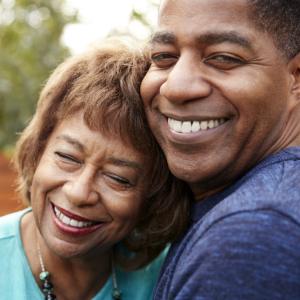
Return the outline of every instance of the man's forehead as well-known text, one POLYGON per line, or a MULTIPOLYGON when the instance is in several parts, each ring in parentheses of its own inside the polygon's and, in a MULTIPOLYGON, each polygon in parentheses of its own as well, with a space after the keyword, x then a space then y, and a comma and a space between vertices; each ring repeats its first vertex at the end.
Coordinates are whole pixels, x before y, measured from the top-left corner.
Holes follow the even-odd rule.
POLYGON ((229 13, 231 20, 238 19, 244 19, 244 22, 250 15, 249 4, 248 0, 181 0, 162 0, 159 6, 158 17, 158 27, 162 23, 173 21, 180 18, 182 20, 199 21, 198 17, 203 19, 207 18, 209 19, 205 21, 222 21, 222 18, 227 16, 229 13))
POLYGON ((258 30, 252 22, 249 11, 248 0, 162 0, 159 10, 159 18, 157 28, 151 40, 151 44, 176 44, 179 40, 181 41, 189 39, 189 44, 192 41, 198 44, 206 44, 211 45, 226 42, 232 43, 248 49, 253 50, 255 42, 258 36, 267 34, 258 30))

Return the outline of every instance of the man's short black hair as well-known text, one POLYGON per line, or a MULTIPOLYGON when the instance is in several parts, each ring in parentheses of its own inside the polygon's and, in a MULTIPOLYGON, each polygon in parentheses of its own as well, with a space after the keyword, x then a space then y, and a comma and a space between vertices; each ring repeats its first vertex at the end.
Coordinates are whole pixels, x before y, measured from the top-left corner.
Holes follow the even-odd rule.
POLYGON ((249 0, 249 5, 252 12, 251 18, 259 29, 267 32, 273 39, 277 48, 287 61, 300 52, 300 0, 249 0))

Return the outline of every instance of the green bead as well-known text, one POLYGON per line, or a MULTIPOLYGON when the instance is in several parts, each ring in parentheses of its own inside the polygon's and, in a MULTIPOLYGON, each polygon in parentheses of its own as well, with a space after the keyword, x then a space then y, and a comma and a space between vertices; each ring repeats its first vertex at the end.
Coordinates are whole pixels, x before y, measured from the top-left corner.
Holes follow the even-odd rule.
POLYGON ((48 271, 45 271, 41 272, 39 276, 40 280, 44 281, 49 279, 50 275, 48 271))
POLYGON ((115 299, 119 299, 122 294, 122 291, 119 289, 116 288, 112 290, 111 294, 115 299))

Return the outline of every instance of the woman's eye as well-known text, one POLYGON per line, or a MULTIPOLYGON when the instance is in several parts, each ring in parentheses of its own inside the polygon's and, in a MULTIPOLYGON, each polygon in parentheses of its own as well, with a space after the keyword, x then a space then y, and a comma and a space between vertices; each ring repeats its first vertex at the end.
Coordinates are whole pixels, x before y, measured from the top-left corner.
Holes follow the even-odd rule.
POLYGON ((64 159, 65 160, 72 161, 70 162, 75 162, 80 164, 81 162, 72 156, 68 155, 64 153, 59 152, 55 152, 55 154, 59 156, 59 157, 64 159))
POLYGON ((214 67, 221 69, 228 70, 226 69, 231 69, 235 67, 239 66, 243 64, 242 60, 240 59, 225 55, 218 55, 216 56, 215 56, 206 60, 206 62, 214 67))
POLYGON ((130 185, 130 182, 127 180, 121 177, 114 175, 109 175, 110 178, 116 182, 121 184, 124 185, 130 185))

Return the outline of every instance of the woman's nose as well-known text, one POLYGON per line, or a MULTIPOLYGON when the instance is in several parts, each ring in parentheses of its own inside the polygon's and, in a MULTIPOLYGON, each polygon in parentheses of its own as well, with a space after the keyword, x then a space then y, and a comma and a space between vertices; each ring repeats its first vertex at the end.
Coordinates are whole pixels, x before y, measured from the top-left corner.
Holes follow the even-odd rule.
POLYGON ((94 174, 88 170, 84 170, 82 173, 74 175, 69 181, 65 183, 62 190, 65 193, 69 200, 73 205, 78 206, 91 205, 95 205, 99 200, 99 195, 95 188, 94 174))
POLYGON ((169 74, 166 82, 161 86, 160 91, 162 95, 168 99, 168 100, 177 104, 181 104, 187 101, 199 99, 209 96, 211 92, 211 86, 207 80, 206 82, 205 67, 202 62, 199 61, 199 58, 194 60, 192 55, 186 54, 188 55, 181 55, 178 61, 169 74))

